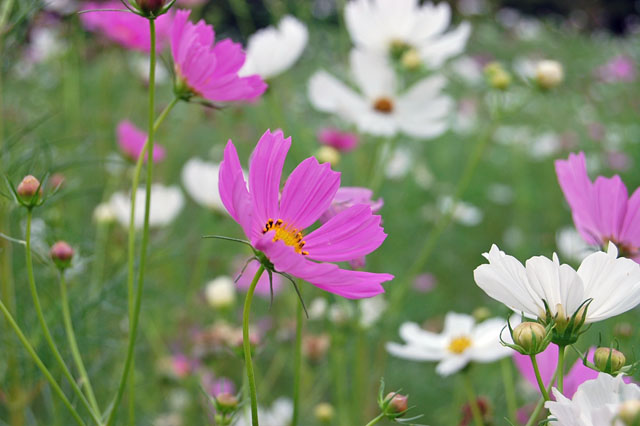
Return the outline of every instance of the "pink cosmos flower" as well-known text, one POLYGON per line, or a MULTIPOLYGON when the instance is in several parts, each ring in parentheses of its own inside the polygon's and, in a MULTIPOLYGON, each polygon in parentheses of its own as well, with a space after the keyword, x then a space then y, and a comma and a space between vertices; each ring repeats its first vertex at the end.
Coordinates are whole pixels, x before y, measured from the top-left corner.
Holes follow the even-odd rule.
MULTIPOLYGON (((578 388, 583 382, 597 378, 598 372, 584 365, 581 359, 578 359, 564 377, 564 390, 563 394, 568 398, 572 398, 578 388)), ((558 355, 558 346, 551 344, 546 350, 536 356, 536 358, 543 383, 548 387, 557 367, 558 355)), ((513 358, 516 365, 522 376, 536 389, 538 389, 537 382, 531 361, 528 355, 524 355, 514 352, 513 358)), ((591 347, 588 351, 588 360, 593 363, 593 355, 595 348, 591 347)), ((627 383, 631 382, 630 376, 623 379, 627 383)))
POLYGON ((617 245, 621 254, 625 256, 640 260, 640 190, 636 190, 629 198, 626 187, 618 175, 608 178, 600 176, 596 178, 595 182, 591 182, 587 174, 585 157, 584 152, 576 154, 570 154, 568 160, 556 160, 555 165, 559 183, 572 211, 573 220, 578 230, 585 241, 590 244, 606 247, 609 241, 617 245))
POLYGON ((178 80, 177 87, 184 96, 196 95, 214 102, 222 102, 244 100, 249 101, 257 99, 268 87, 258 75, 239 77, 238 72, 245 61, 245 55, 240 44, 227 39, 214 43, 215 35, 213 27, 200 20, 195 25, 188 20, 191 11, 177 10, 172 31, 171 48, 178 80))
POLYGON ((618 55, 612 59, 607 63, 596 70, 598 77, 605 82, 611 83, 620 82, 633 82, 636 77, 636 67, 632 58, 624 55, 618 55))
MULTIPOLYGON (((147 134, 138 129, 134 124, 127 120, 122 120, 117 127, 117 132, 118 144, 123 153, 128 157, 136 162, 144 147, 147 138, 147 134)), ((166 155, 166 151, 165 148, 154 143, 153 154, 153 158, 154 162, 158 162, 164 159, 166 155)), ((144 161, 148 161, 146 155, 144 161)))
MULTIPOLYGON (((107 1, 105 2, 87 2, 83 4, 82 10, 97 10, 93 12, 80 13, 80 18, 85 28, 90 31, 97 32, 118 43, 128 49, 150 52, 150 38, 149 25, 147 19, 126 10, 121 1, 107 1), (99 11, 105 9, 115 9, 124 11, 99 11)), ((168 44, 171 33, 173 14, 170 12, 157 18, 155 22, 156 28, 156 50, 160 51, 168 44)))
POLYGON ((320 143, 326 145, 330 146, 341 152, 349 152, 356 148, 359 142, 359 139, 357 134, 349 132, 345 132, 335 128, 325 128, 318 131, 317 137, 320 143))
POLYGON ((235 147, 231 141, 227 143, 219 174, 219 188, 222 201, 231 216, 240 224, 253 247, 264 255, 275 271, 290 274, 332 293, 351 299, 371 297, 384 292, 381 283, 393 279, 391 274, 345 270, 332 263, 323 263, 349 261, 368 254, 378 248, 387 237, 379 223, 382 217, 373 215, 370 205, 358 204, 344 210, 313 231, 305 235, 303 230, 314 224, 330 206, 340 186, 340 173, 332 171, 328 163, 321 164, 313 157, 308 158, 297 166, 287 180, 281 194, 279 188, 284 161, 291 144, 291 138, 285 139, 280 131, 273 133, 268 130, 260 139, 250 159, 248 190, 235 147))
MULTIPOLYGON (((274 296, 278 294, 281 290, 283 285, 283 278, 277 274, 273 275, 271 284, 267 274, 262 274, 255 289, 255 293, 260 296, 266 298, 270 298, 271 294, 271 288, 272 286, 274 296)), ((260 264, 257 260, 251 260, 247 266, 237 282, 238 287, 243 290, 248 290, 255 274, 259 268, 260 264)), ((238 268, 238 275, 240 272, 241 268, 238 268)))

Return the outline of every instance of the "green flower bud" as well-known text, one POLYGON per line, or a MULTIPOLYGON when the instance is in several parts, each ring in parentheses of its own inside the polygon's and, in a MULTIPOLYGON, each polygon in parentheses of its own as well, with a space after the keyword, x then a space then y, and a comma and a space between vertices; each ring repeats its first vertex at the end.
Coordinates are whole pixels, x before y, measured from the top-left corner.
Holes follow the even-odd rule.
POLYGON ((538 62, 535 72, 535 78, 539 87, 546 90, 551 89, 559 85, 564 79, 564 71, 561 63, 551 60, 545 60, 538 62))
POLYGON ((536 322, 523 322, 514 328, 513 331, 512 337, 515 344, 521 346, 524 350, 526 354, 534 355, 543 351, 548 344, 547 333, 546 329, 540 324, 536 322))
POLYGON ((334 417, 335 411, 332 405, 328 403, 324 402, 317 405, 314 410, 314 414, 317 420, 321 423, 330 424, 334 417))
POLYGON ((623 353, 615 349, 602 347, 597 349, 594 354, 594 363, 600 371, 610 374, 615 374, 623 368, 626 362, 626 358, 623 353))

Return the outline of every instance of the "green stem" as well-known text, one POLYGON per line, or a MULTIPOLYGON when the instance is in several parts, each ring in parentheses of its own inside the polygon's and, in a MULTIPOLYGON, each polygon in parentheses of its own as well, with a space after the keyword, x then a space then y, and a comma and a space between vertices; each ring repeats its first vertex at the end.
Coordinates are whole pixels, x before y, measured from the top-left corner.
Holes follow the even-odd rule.
POLYGON ((512 366, 510 359, 505 358, 501 360, 501 368, 506 397, 507 407, 509 418, 512 422, 515 422, 517 418, 517 405, 516 396, 513 377, 512 366))
MULTIPOLYGON (((544 405, 545 401, 544 397, 539 400, 539 401, 531 415, 525 426, 533 426, 544 405)), ((552 378, 550 382, 549 387, 545 390, 548 395, 550 391, 552 386, 555 381, 557 376, 557 371, 552 378)))
POLYGON ((366 426, 371 426, 376 424, 381 420, 384 418, 384 413, 380 413, 379 415, 367 423, 366 426))
POLYGON ((78 386, 74 378, 70 372, 57 347, 52 337, 44 317, 39 298, 34 278, 32 257, 31 240, 32 209, 27 209, 27 215, 25 244, 26 250, 26 264, 30 291, 38 319, 45 338, 55 358, 74 391, 82 403, 90 413, 96 424, 101 425, 101 421, 98 414, 93 409, 78 386))
POLYGON ((298 424, 300 407, 300 386, 302 370, 302 340, 303 318, 303 313, 302 304, 298 302, 296 310, 296 335, 295 348, 294 371, 294 389, 293 402, 294 406, 291 426, 297 426, 298 424))
POLYGON ((97 413, 101 412, 94 394, 86 369, 79 351, 71 318, 67 293, 67 286, 63 270, 60 274, 61 299, 64 325, 68 340, 70 350, 79 373, 90 403, 94 411, 97 413))
POLYGON ((251 356, 251 345, 249 331, 250 310, 254 292, 260 277, 264 270, 264 266, 261 265, 257 271, 249 288, 245 300, 243 314, 243 345, 244 355, 250 394, 251 408, 252 426, 258 426, 258 410, 256 388, 254 371, 251 356))
MULTIPOLYGON (((150 51, 149 92, 149 127, 147 139, 140 155, 137 161, 132 184, 128 248, 128 298, 130 331, 125 365, 114 401, 107 422, 108 426, 112 425, 115 420, 117 409, 121 401, 129 376, 133 360, 142 295, 146 258, 147 247, 149 239, 149 211, 151 196, 154 132, 164 120, 173 107, 177 104, 180 98, 175 98, 171 101, 154 122, 155 82, 156 48, 156 37, 154 20, 149 20, 151 38, 150 51), (147 155, 147 173, 143 230, 140 257, 137 289, 134 289, 135 237, 135 210, 136 194, 140 177, 145 154, 147 155)), ((133 392, 129 397, 134 398, 133 392)), ((130 391, 134 390, 132 385, 130 391)))
POLYGON ((472 415, 476 426, 483 426, 484 424, 481 411, 479 407, 477 402, 477 398, 475 393, 473 387, 469 373, 465 371, 463 374, 465 389, 467 393, 468 400, 472 415))
POLYGON ((564 364, 565 345, 558 345, 559 351, 558 357, 557 374, 557 387, 560 392, 563 393, 564 364))
POLYGON ((546 401, 550 400, 549 395, 543 382, 540 374, 539 369, 535 355, 530 355, 531 360, 535 374, 538 385, 544 400, 545 401, 546 401))
POLYGON ((47 368, 41 360, 25 336, 9 311, 2 301, 0 299, 0 309, 3 313, 6 319, 31 357, 48 381, 56 394, 62 401, 78 424, 82 426, 86 425, 76 410, 67 398, 64 393, 47 368))

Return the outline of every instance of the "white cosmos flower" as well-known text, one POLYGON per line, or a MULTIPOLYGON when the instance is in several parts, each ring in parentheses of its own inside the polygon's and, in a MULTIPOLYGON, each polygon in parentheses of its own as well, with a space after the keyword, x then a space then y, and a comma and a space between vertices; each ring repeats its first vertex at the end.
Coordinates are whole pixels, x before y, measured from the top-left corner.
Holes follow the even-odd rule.
MULTIPOLYGON (((291 400, 284 397, 280 397, 274 401, 270 409, 265 409, 262 407, 258 407, 260 424, 264 426, 284 426, 290 424, 293 416, 293 404, 291 400)), ((233 426, 245 426, 251 424, 250 419, 238 414, 238 419, 233 424, 233 426)))
POLYGON ((587 311, 586 323, 596 322, 618 315, 631 309, 640 303, 640 265, 628 258, 618 258, 618 250, 614 244, 610 242, 607 253, 601 251, 590 254, 582 262, 577 271, 567 264, 560 264, 555 252, 552 260, 542 256, 531 257, 526 263, 526 267, 513 257, 504 253, 494 244, 489 252, 482 254, 490 263, 481 265, 474 270, 474 277, 478 286, 494 299, 506 305, 516 312, 520 312, 529 317, 545 317, 544 299, 547 303, 552 315, 558 314, 566 318, 571 317, 587 300, 592 299, 587 311))
POLYGON ((394 47, 417 53, 424 64, 431 68, 438 68, 449 58, 461 53, 464 49, 471 30, 469 23, 464 22, 452 31, 445 33, 451 21, 451 8, 446 2, 440 2, 437 6, 430 2, 420 5, 418 0, 352 0, 345 6, 345 18, 347 28, 355 45, 360 48, 380 54, 389 54, 394 47))
POLYGON ((452 109, 453 103, 451 97, 439 93, 446 83, 444 76, 436 75, 419 81, 402 94, 398 94, 396 76, 387 59, 377 54, 355 49, 350 54, 351 69, 355 82, 363 94, 356 92, 325 71, 318 71, 311 78, 309 84, 309 97, 312 104, 318 110, 335 114, 356 125, 360 131, 374 135, 385 136, 392 136, 399 132, 418 138, 434 138, 443 133, 448 127, 448 117, 452 109))
MULTIPOLYGON (((160 184, 153 184, 151 187, 151 200, 149 216, 149 226, 165 226, 174 220, 181 210, 184 204, 184 196, 177 186, 166 187, 160 184)), ((110 199, 109 204, 114 214, 117 221, 124 227, 128 228, 131 205, 130 193, 118 192, 113 194, 110 199)), ((136 229, 142 228, 144 220, 145 200, 146 190, 144 186, 137 189, 136 198, 136 206, 134 222, 136 229)))
POLYGON ((577 230, 572 226, 568 226, 559 230, 556 234, 556 245, 560 254, 565 258, 567 258, 577 263, 581 262, 591 253, 595 251, 593 247, 587 244, 577 230))
POLYGON ((550 424, 560 426, 621 426, 625 423, 617 418, 625 401, 640 401, 640 387, 633 383, 625 383, 621 375, 613 377, 605 373, 599 373, 596 379, 586 381, 579 386, 572 399, 567 398, 554 387, 553 392, 556 401, 546 401, 545 406, 551 413, 550 419, 555 418, 550 424))
POLYGON ((306 46, 308 39, 308 29, 303 23, 292 16, 286 15, 280 22, 277 28, 270 26, 260 30, 249 37, 246 52, 246 60, 239 73, 242 76, 257 74, 266 79, 273 77, 289 69, 298 59, 306 46))
POLYGON ((493 318, 477 324, 472 316, 450 312, 446 316, 442 333, 438 334, 424 330, 416 323, 408 322, 401 325, 399 332, 401 337, 407 343, 403 345, 391 342, 386 345, 387 350, 393 355, 402 358, 417 361, 440 361, 436 368, 436 372, 444 377, 461 370, 471 361, 485 363, 496 361, 511 354, 511 349, 501 345, 500 340, 500 333, 506 325, 506 321, 500 318, 493 318))
POLYGON ((234 304, 236 296, 236 287, 233 279, 227 276, 220 276, 208 282, 205 287, 205 297, 210 306, 214 308, 224 308, 234 304))
POLYGON ((220 197, 218 186, 219 164, 206 162, 197 158, 191 158, 183 167, 181 175, 183 185, 187 192, 198 204, 217 211, 226 212, 220 197))

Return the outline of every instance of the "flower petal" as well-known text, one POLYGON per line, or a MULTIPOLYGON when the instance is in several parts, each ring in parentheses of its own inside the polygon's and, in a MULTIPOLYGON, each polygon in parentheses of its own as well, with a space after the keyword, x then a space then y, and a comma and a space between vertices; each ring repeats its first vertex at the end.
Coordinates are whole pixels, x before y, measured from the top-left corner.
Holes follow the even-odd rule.
POLYGON ((350 56, 351 68, 355 81, 361 90, 371 101, 381 97, 393 98, 396 91, 396 81, 395 74, 388 61, 386 56, 378 54, 374 52, 357 49, 352 49, 350 56))
POLYGON ((311 104, 317 109, 321 111, 340 115, 351 122, 355 122, 356 117, 370 109, 367 101, 353 90, 337 79, 333 76, 324 71, 318 71, 309 79, 308 94, 311 104))
POLYGON ((288 224, 292 224, 299 229, 305 229, 314 223, 329 207, 340 185, 340 173, 332 171, 329 163, 319 164, 316 158, 309 157, 297 166, 287 179, 282 193, 279 218, 288 224))
POLYGON ((526 265, 526 270, 529 283, 533 295, 538 298, 547 302, 548 306, 552 313, 556 314, 556 305, 561 303, 566 315, 571 316, 585 300, 583 283, 578 274, 567 264, 560 265, 555 253, 553 261, 543 256, 536 256, 527 260, 526 265))
POLYGON ((418 361, 433 361, 443 359, 446 355, 443 350, 427 351, 423 348, 413 345, 402 345, 394 342, 390 342, 386 344, 387 351, 392 355, 400 358, 418 361))
POLYGON ((272 132, 268 129, 260 139, 250 158, 249 186, 255 212, 254 225, 260 230, 269 219, 276 220, 279 216, 279 192, 282 170, 286 156, 291 144, 291 138, 284 138, 282 131, 272 132))
POLYGON ((244 231, 246 236, 251 240, 253 232, 251 227, 253 211, 251 196, 247 190, 247 186, 235 146, 231 140, 229 140, 225 149, 224 158, 219 167, 218 186, 221 201, 233 219, 240 224, 244 231))
POLYGON ((636 247, 640 247, 640 188, 637 188, 628 201, 626 209, 626 212, 622 226, 619 232, 619 241, 621 242, 630 244, 636 247))
POLYGON ((428 66, 432 68, 438 68, 448 59, 461 53, 464 49, 471 32, 471 25, 467 22, 463 22, 455 29, 443 35, 429 43, 420 47, 420 55, 428 66))
POLYGON ((306 243, 305 248, 309 253, 309 258, 314 260, 336 262, 353 260, 358 257, 367 255, 379 247, 387 236, 380 225, 381 217, 373 214, 369 206, 361 204, 347 209, 339 213, 319 228, 308 235, 305 239, 306 243))
POLYGON ((457 356, 453 356, 446 358, 438 364, 436 368, 436 372, 440 375, 444 377, 448 376, 460 370, 469 363, 469 359, 466 355, 459 355, 457 356))

